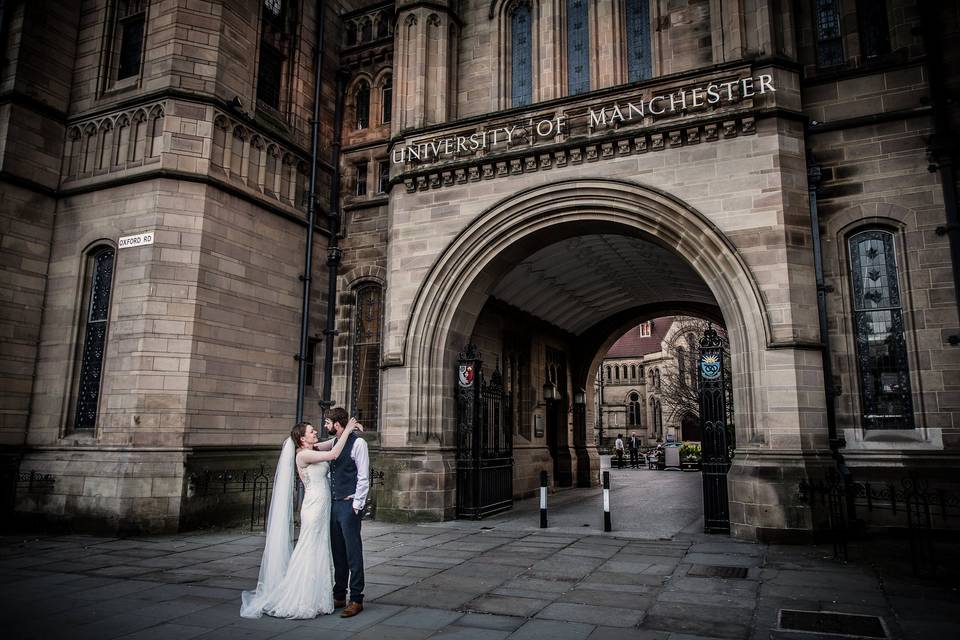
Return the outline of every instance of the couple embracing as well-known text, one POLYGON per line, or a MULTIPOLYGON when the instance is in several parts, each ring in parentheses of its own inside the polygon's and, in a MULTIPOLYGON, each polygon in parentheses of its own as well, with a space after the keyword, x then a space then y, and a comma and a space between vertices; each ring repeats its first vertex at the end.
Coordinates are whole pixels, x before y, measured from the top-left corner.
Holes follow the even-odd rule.
POLYGON ((324 427, 334 438, 320 444, 315 428, 308 423, 298 423, 284 443, 276 471, 273 493, 268 516, 266 541, 256 591, 242 593, 241 617, 258 618, 263 614, 284 618, 311 618, 343 607, 342 617, 352 617, 362 611, 364 582, 361 534, 361 515, 369 488, 369 458, 366 442, 355 433, 363 427, 342 408, 333 408, 324 421, 324 427), (294 472, 300 477, 305 489, 301 510, 300 538, 293 547, 293 512, 294 472), (350 600, 346 600, 349 576, 350 600))

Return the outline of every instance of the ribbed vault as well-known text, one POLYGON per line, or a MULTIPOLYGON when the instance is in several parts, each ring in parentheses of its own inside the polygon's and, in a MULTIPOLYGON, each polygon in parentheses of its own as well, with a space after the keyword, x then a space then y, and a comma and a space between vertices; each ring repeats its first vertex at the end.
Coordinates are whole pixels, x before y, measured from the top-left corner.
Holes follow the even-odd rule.
POLYGON ((677 254, 645 239, 625 235, 593 234, 568 238, 541 248, 519 263, 500 280, 491 293, 494 297, 574 334, 580 334, 601 320, 642 304, 649 305, 680 300, 691 303, 717 304, 704 280, 677 254))

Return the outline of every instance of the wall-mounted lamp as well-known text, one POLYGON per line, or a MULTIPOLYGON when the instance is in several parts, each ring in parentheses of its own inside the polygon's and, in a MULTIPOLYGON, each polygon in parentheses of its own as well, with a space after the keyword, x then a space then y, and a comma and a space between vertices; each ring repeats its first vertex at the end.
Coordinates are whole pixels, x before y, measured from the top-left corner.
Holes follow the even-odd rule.
POLYGON ((557 400, 559 396, 558 390, 552 382, 548 381, 543 385, 543 396, 545 401, 550 401, 557 400))
POLYGON ((574 392, 573 399, 575 405, 581 405, 581 406, 586 404, 586 395, 584 389, 579 389, 574 392))

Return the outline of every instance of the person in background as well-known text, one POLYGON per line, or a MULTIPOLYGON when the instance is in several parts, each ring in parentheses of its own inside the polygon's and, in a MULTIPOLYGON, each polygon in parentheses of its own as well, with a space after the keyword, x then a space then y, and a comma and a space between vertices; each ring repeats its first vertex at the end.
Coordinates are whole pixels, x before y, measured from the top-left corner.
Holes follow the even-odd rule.
POLYGON ((635 432, 633 432, 628 442, 628 445, 630 457, 630 466, 634 468, 639 468, 639 454, 640 440, 635 432))
POLYGON ((618 468, 621 469, 623 468, 624 455, 625 446, 622 438, 622 434, 618 434, 615 443, 615 450, 617 458, 618 464, 618 468))

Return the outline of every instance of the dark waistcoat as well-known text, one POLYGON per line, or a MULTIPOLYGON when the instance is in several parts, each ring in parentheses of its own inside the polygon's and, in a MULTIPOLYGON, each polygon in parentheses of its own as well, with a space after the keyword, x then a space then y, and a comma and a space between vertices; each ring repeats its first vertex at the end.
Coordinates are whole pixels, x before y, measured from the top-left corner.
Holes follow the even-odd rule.
POLYGON ((336 500, 341 500, 355 494, 357 483, 357 465, 350 455, 357 437, 356 433, 350 433, 345 446, 340 454, 330 465, 332 497, 336 500))

